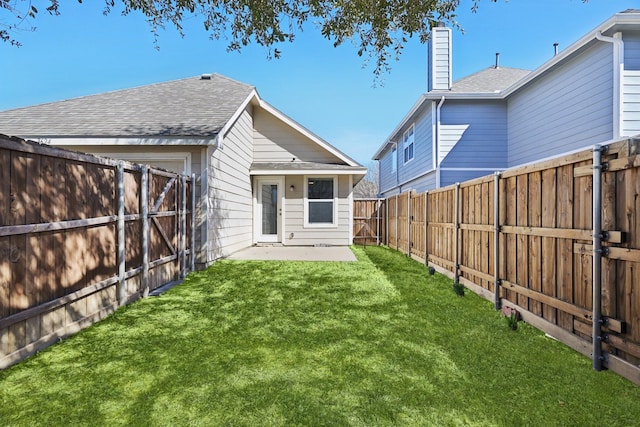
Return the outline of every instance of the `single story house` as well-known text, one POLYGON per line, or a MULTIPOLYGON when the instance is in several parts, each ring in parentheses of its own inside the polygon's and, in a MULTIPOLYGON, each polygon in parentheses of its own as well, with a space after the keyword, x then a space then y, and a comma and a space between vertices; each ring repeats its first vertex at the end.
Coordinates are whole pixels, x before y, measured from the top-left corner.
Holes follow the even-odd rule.
POLYGON ((626 10, 613 16, 533 71, 502 67, 497 58, 495 65, 452 83, 452 29, 441 26, 433 28, 428 48, 428 91, 422 95, 372 157, 379 162, 379 192, 384 198, 408 190, 423 191, 448 185, 622 137, 640 134, 640 10, 626 10))
POLYGON ((263 243, 289 245, 350 245, 352 241, 352 189, 366 173, 367 169, 260 98, 254 87, 217 74, 205 75, 0 112, 0 133, 38 141, 74 150, 146 164, 196 176, 198 193, 196 234, 197 262, 201 266, 249 246, 263 243))

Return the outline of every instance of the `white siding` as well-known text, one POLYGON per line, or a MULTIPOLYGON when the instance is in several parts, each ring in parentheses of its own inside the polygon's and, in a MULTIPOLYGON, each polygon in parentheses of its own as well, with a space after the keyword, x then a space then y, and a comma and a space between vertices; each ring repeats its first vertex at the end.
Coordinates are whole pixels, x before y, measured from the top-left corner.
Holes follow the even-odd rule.
POLYGON ((622 136, 632 136, 640 134, 640 71, 625 71, 624 76, 623 113, 622 111, 623 123, 622 136))
POLYGON ((640 70, 640 31, 635 31, 631 32, 623 32, 624 52, 624 62, 626 70, 640 70))
POLYGON ((445 101, 441 111, 440 143, 438 149, 442 167, 469 168, 505 168, 507 164, 507 110, 505 101, 445 101))
POLYGON ((304 180, 302 176, 287 176, 285 184, 286 192, 284 209, 285 217, 283 244, 288 245, 308 246, 320 244, 329 245, 349 245, 350 226, 350 208, 349 195, 351 191, 349 184, 349 176, 338 176, 337 226, 328 228, 308 227, 304 227, 304 180), (296 189, 292 192, 288 190, 292 184, 296 189))
POLYGON ((547 76, 543 77, 511 96, 508 102, 508 167, 537 160, 611 139, 613 135, 613 56, 611 44, 600 42, 586 49, 575 57, 560 66, 547 76))
POLYGON ((209 205, 208 214, 208 226, 209 250, 208 261, 212 261, 218 258, 226 256, 236 251, 252 245, 253 237, 253 228, 252 216, 253 208, 252 189, 249 172, 253 155, 252 148, 253 126, 250 112, 245 110, 241 115, 225 137, 223 148, 214 149, 209 159, 208 169, 208 201, 209 205))
POLYGON ((451 43, 451 28, 444 28, 436 27, 432 29, 431 39, 428 45, 429 77, 428 86, 428 90, 450 90, 452 76, 451 43))
POLYGON ((440 164, 454 147, 463 137, 469 127, 468 123, 463 125, 441 125, 440 130, 440 138, 438 148, 438 163, 440 164))
POLYGON ((294 158, 301 161, 328 163, 345 163, 302 134, 298 132, 269 113, 261 109, 255 109, 253 125, 255 129, 254 136, 253 158, 255 162, 289 162, 294 158))

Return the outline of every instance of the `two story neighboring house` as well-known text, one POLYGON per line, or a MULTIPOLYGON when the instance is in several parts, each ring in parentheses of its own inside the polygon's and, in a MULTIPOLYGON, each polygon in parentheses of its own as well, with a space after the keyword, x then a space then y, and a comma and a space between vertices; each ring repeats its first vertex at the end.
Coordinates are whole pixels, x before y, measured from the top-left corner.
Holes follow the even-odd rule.
POLYGON ((373 156, 379 163, 379 181, 380 195, 386 197, 408 190, 425 191, 600 143, 616 138, 640 134, 640 10, 627 10, 616 14, 534 71, 502 67, 496 59, 496 65, 452 83, 452 56, 451 29, 441 26, 433 28, 428 48, 429 72, 427 93, 423 94, 373 156))

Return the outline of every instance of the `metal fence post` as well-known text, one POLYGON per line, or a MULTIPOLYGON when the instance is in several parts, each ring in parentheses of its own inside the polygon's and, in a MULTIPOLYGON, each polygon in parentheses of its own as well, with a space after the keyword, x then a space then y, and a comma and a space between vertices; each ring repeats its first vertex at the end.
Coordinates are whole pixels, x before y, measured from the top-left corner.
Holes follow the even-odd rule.
POLYGON ((424 222, 424 240, 425 244, 424 251, 425 261, 425 265, 428 266, 428 211, 428 192, 427 190, 424 194, 425 201, 424 204, 425 213, 424 222))
POLYGON ((149 192, 149 182, 148 167, 143 164, 141 174, 141 205, 142 227, 142 264, 143 269, 142 274, 143 296, 146 297, 149 293, 149 204, 148 200, 149 192))
POLYGON ((407 254, 410 258, 411 254, 411 248, 412 244, 411 237, 411 199, 412 191, 409 191, 407 197, 407 254))
POLYGON ((501 229, 499 215, 499 209, 500 205, 499 200, 499 185, 501 174, 500 172, 495 172, 494 177, 494 305, 496 310, 501 310, 500 287, 501 282, 499 268, 499 237, 501 229))
POLYGON ((126 303, 126 283, 125 278, 126 266, 125 243, 125 204, 124 181, 124 165, 123 161, 119 161, 117 165, 118 187, 118 217, 117 222, 118 244, 118 280, 116 290, 118 305, 121 306, 126 303))
POLYGON ((592 284, 593 290, 592 294, 593 300, 593 318, 592 341, 593 347, 592 356, 593 368, 598 371, 603 369, 602 340, 601 291, 602 286, 601 279, 601 268, 603 249, 602 250, 601 208, 602 175, 602 153, 606 148, 596 145, 593 150, 593 254, 593 273, 592 284))
POLYGON ((187 190, 186 186, 187 180, 187 175, 183 173, 181 176, 181 193, 180 222, 180 244, 181 248, 180 253, 180 277, 183 278, 186 276, 186 228, 187 190))
POLYGON ((195 183, 196 181, 195 174, 191 174, 191 198, 192 196, 191 205, 191 246, 190 250, 191 260, 191 271, 195 271, 195 240, 196 218, 196 189, 195 183))
POLYGON ((459 279, 459 216, 459 196, 460 184, 459 182, 455 184, 454 216, 455 214, 454 221, 454 282, 458 283, 459 279))

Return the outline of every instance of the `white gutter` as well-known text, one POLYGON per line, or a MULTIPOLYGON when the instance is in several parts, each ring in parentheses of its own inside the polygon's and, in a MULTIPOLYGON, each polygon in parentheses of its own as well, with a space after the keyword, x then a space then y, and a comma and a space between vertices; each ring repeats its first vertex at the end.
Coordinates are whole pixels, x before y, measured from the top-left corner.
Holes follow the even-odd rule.
POLYGON ((624 55, 624 43, 620 32, 615 33, 612 37, 604 36, 599 30, 595 35, 596 39, 603 42, 610 43, 613 45, 613 117, 613 138, 617 138, 621 136, 621 131, 623 127, 621 110, 622 110, 623 89, 624 55))
POLYGON ((437 169, 436 180, 436 188, 440 188, 440 165, 438 159, 438 148, 440 141, 441 119, 441 109, 445 101, 445 97, 443 94, 436 108, 436 129, 434 141, 433 146, 433 169, 437 169))

